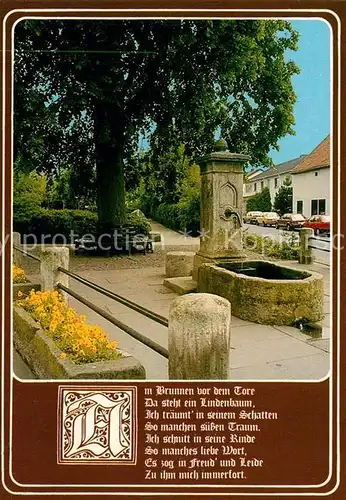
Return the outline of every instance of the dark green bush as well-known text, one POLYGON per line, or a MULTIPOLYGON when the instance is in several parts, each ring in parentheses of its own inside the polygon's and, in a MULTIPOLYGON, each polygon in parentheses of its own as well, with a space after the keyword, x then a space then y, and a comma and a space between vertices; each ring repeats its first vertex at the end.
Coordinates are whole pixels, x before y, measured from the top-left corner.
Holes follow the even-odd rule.
POLYGON ((266 187, 259 193, 258 193, 247 200, 246 209, 248 211, 258 211, 267 212, 271 211, 272 207, 271 201, 270 192, 268 187, 266 187))
POLYGON ((183 199, 177 204, 179 212, 180 229, 187 232, 192 235, 197 235, 200 228, 200 196, 199 192, 193 192, 188 199, 183 199))
POLYGON ((15 173, 13 183, 13 210, 16 221, 25 223, 29 219, 38 214, 42 208, 41 207, 46 195, 46 178, 34 173, 27 174, 21 173, 15 173))
POLYGON ((175 192, 165 196, 157 191, 155 183, 149 175, 147 181, 137 192, 141 203, 140 207, 143 212, 155 220, 172 229, 177 230, 186 231, 191 235, 198 235, 200 227, 200 170, 197 164, 193 164, 188 168, 187 163, 181 173, 180 179, 175 192), (164 201, 168 196, 171 202, 164 201))
POLYGON ((251 250, 264 256, 282 260, 297 260, 299 252, 299 241, 294 234, 291 236, 287 237, 282 241, 276 241, 268 237, 264 237, 254 234, 250 234, 245 237, 245 249, 251 250))
POLYGON ((96 229, 97 219, 97 215, 96 213, 84 210, 74 210, 64 209, 60 210, 54 209, 40 209, 39 212, 26 220, 18 220, 15 212, 13 222, 14 230, 19 232, 22 234, 33 234, 37 236, 50 234, 52 235, 61 234, 68 238, 72 230, 76 234, 80 235, 90 233, 94 233, 96 229))
MULTIPOLYGON (((36 214, 24 221, 22 215, 20 219, 16 217, 16 213, 14 213, 13 228, 22 234, 33 234, 37 237, 41 237, 41 235, 53 235, 61 234, 68 239, 73 230, 74 236, 80 236, 88 234, 96 234, 98 230, 97 227, 97 213, 85 210, 76 210, 64 209, 60 210, 54 209, 40 209, 36 214)), ((127 223, 135 226, 138 232, 144 234, 150 231, 150 223, 144 218, 136 214, 128 214, 127 223)), ((47 244, 51 239, 46 238, 47 244)))
POLYGON ((162 223, 165 226, 174 230, 186 231, 192 235, 197 235, 200 227, 200 200, 199 193, 187 200, 183 200, 176 204, 169 204, 163 203, 156 206, 145 204, 142 205, 142 209, 145 210, 146 214, 158 222, 162 223))
POLYGON ((175 230, 179 230, 180 228, 179 210, 177 204, 164 204, 164 203, 153 209, 151 216, 157 221, 170 228, 175 230))
POLYGON ((141 216, 135 213, 128 213, 127 216, 127 223, 133 225, 136 229, 138 233, 143 234, 147 234, 150 232, 151 228, 150 222, 144 217, 141 216))

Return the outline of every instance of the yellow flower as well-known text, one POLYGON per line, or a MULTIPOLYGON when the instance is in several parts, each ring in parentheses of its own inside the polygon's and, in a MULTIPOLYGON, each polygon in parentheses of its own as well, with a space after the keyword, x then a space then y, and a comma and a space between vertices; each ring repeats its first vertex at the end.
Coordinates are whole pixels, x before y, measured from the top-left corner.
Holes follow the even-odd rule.
POLYGON ((110 359, 117 359, 120 355, 115 351, 117 343, 109 340, 108 335, 101 327, 87 324, 85 315, 78 315, 76 311, 67 305, 62 295, 58 291, 51 292, 31 291, 29 296, 19 302, 16 303, 32 314, 33 318, 38 321, 47 335, 53 338, 56 344, 62 350, 61 359, 68 357, 76 363, 84 363, 110 359))
POLYGON ((24 283, 28 281, 25 275, 25 274, 24 270, 14 265, 12 267, 12 279, 14 283, 24 283))

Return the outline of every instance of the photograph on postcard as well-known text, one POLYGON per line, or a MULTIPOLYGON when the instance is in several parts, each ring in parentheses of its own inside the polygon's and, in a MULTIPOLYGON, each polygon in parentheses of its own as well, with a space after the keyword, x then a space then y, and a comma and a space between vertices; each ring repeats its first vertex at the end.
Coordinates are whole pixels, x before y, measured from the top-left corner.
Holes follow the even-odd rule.
POLYGON ((275 380, 317 381, 327 378, 330 369, 332 233, 331 26, 322 19, 29 19, 19 20, 14 29, 13 100, 13 371, 19 379, 275 380))
POLYGON ((340 484, 339 388, 340 352, 340 251, 343 236, 340 219, 341 153, 340 21, 337 14, 323 9, 231 10, 156 10, 92 8, 31 9, 30 3, 3 16, 3 117, 2 236, 6 238, 1 257, 3 315, 1 435, 2 485, 8 494, 141 497, 153 495, 184 496, 332 495, 340 484))

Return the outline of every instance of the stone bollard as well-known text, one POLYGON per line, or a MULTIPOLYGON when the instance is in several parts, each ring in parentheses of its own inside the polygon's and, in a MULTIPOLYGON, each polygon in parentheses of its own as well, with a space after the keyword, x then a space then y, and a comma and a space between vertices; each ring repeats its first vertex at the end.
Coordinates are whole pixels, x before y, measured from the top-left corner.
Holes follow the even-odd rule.
POLYGON ((176 251, 174 252, 168 252, 166 255, 166 278, 177 277, 186 277, 192 274, 195 252, 176 251))
POLYGON ((16 232, 12 232, 13 256, 13 262, 16 266, 21 267, 22 267, 23 260, 22 259, 22 255, 19 251, 14 248, 15 246, 20 247, 21 247, 21 237, 20 233, 16 232))
MULTIPOLYGON (((40 257, 41 291, 51 291, 56 289, 56 285, 60 283, 68 288, 69 278, 65 273, 58 271, 58 266, 69 270, 69 249, 66 247, 60 247, 46 248, 42 247, 40 257)), ((65 299, 68 300, 67 294, 63 293, 65 299)))
POLYGON ((309 237, 313 237, 314 233, 313 229, 309 228, 304 228, 299 231, 300 246, 299 244, 299 258, 298 260, 300 264, 311 264, 312 262, 312 250, 309 246, 309 237))
POLYGON ((169 379, 193 380, 198 379, 228 379, 229 371, 231 305, 229 301, 219 296, 205 293, 195 293, 182 296, 174 300, 171 306, 169 316, 169 379))

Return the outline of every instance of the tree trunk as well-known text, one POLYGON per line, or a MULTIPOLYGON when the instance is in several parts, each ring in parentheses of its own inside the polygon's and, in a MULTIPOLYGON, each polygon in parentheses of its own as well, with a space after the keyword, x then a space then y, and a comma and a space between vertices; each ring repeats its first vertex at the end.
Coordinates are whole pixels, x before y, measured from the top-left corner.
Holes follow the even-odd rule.
POLYGON ((125 189, 123 157, 124 145, 124 127, 121 126, 122 120, 115 121, 117 127, 111 126, 114 122, 114 114, 109 117, 109 110, 100 106, 95 109, 95 141, 96 163, 97 197, 97 201, 98 221, 100 230, 107 231, 117 225, 124 223, 126 218, 125 201, 125 189))

